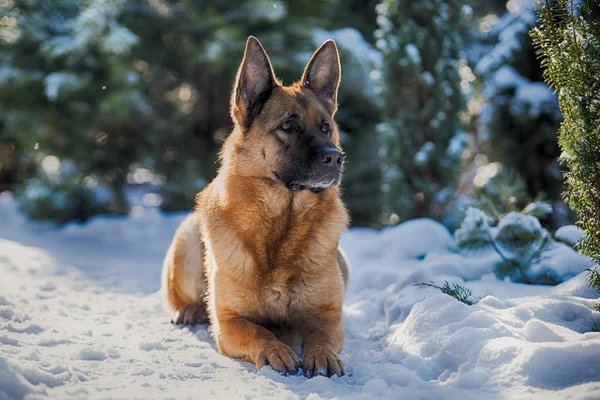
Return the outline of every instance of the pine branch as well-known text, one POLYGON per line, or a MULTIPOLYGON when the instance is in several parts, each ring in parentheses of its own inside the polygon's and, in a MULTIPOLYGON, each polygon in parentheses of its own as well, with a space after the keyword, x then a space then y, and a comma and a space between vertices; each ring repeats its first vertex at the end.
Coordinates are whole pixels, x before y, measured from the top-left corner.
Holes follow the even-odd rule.
POLYGON ((600 293, 600 274, 597 267, 596 267, 592 269, 587 269, 588 273, 587 277, 587 281, 590 286, 595 289, 600 293))
POLYGON ((428 283, 421 282, 423 283, 414 284, 414 286, 427 286, 432 287, 439 290, 443 293, 448 295, 465 304, 470 305, 477 303, 479 299, 473 297, 473 294, 471 290, 455 283, 449 284, 448 281, 445 281, 443 286, 438 286, 432 281, 428 283))
POLYGON ((501 258, 504 262, 508 262, 509 261, 505 255, 501 252, 499 247, 498 246, 495 241, 492 241, 491 244, 492 248, 501 258))
POLYGON ((545 232, 542 240, 539 245, 534 252, 533 251, 529 260, 529 264, 533 263, 534 261, 535 260, 539 258, 546 245, 549 241, 549 235, 545 232))
MULTIPOLYGON (((588 273, 587 278, 586 278, 589 285, 600 293, 600 274, 598 271, 598 267, 596 267, 592 269, 587 269, 588 273)), ((595 305, 595 310, 600 312, 600 302, 595 305)))
POLYGON ((600 205, 600 128, 597 123, 600 118, 600 86, 597 81, 600 74, 600 42, 598 38, 600 34, 600 4, 596 1, 584 1, 577 4, 572 0, 538 0, 538 26, 531 31, 538 56, 542 59, 545 80, 559 95, 559 105, 564 117, 559 133, 559 143, 563 152, 568 156, 564 158, 569 169, 565 175, 567 187, 565 199, 570 208, 577 212, 579 218, 578 225, 588 233, 578 245, 579 250, 596 261, 600 261, 600 237, 592 233, 600 231, 600 221, 597 217, 597 211, 600 205))

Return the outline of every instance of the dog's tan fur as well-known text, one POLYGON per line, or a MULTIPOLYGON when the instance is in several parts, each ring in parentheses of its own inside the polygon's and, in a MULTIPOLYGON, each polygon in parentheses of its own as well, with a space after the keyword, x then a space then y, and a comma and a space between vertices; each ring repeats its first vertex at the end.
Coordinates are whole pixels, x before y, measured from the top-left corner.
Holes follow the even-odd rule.
MULTIPOLYGON (((219 351, 226 355, 251 361, 259 368, 267 363, 280 372, 295 373, 300 365, 308 375, 343 375, 343 365, 337 356, 343 345, 342 305, 345 285, 348 278, 348 268, 343 254, 338 248, 340 236, 348 223, 348 214, 341 200, 339 188, 332 186, 317 194, 309 190, 291 191, 274 179, 272 172, 281 160, 280 145, 276 136, 263 134, 279 124, 283 115, 293 111, 308 123, 324 117, 331 121, 331 140, 339 149, 339 134, 332 119, 337 107, 335 95, 330 105, 302 83, 306 82, 306 71, 302 81, 286 88, 278 82, 269 99, 249 127, 244 129, 248 111, 236 100, 238 87, 234 91, 232 102, 232 117, 236 126, 224 144, 218 176, 197 196, 196 212, 186 218, 177 231, 166 257, 163 269, 163 287, 169 306, 175 313, 174 321, 178 323, 203 323, 208 315, 219 351), (302 364, 291 347, 301 344, 303 351, 302 364)), ((334 42, 326 42, 321 49, 327 46, 319 62, 339 62, 334 42)), ((250 37, 237 80, 238 86, 250 52, 257 51, 258 40, 250 37)))

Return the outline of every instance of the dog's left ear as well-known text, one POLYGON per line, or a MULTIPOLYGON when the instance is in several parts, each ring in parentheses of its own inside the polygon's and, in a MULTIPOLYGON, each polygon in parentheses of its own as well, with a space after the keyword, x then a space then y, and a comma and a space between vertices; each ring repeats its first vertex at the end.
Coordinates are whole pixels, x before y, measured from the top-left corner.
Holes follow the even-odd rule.
POLYGON ((302 77, 302 85, 311 89, 329 112, 333 115, 337 109, 337 94, 340 80, 341 70, 337 46, 333 40, 328 40, 316 51, 308 63, 302 77))
POLYGON ((274 74, 272 66, 268 57, 264 49, 258 40, 254 37, 250 36, 247 41, 244 57, 238 71, 236 81, 231 100, 231 118, 237 121, 244 130, 248 128, 253 120, 260 112, 262 107, 269 97, 274 87, 278 86, 278 82, 274 74))

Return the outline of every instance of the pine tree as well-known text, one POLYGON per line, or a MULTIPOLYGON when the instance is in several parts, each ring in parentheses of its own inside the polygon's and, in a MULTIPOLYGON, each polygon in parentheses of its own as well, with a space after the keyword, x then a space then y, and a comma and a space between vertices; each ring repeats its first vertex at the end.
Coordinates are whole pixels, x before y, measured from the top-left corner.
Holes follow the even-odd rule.
POLYGON ((463 108, 465 99, 460 87, 459 66, 470 7, 459 1, 430 0, 407 2, 396 0, 385 0, 377 6, 377 20, 379 28, 376 32, 377 44, 383 55, 380 89, 384 104, 382 123, 377 126, 383 152, 383 189, 386 201, 385 212, 396 215, 392 222, 423 216, 440 218, 453 195, 466 135, 462 132, 458 114, 463 108))
POLYGON ((123 190, 129 164, 140 157, 139 127, 133 122, 132 115, 145 113, 144 102, 139 100, 139 80, 130 65, 128 57, 139 38, 118 22, 123 10, 123 2, 118 0, 81 3, 81 8, 66 0, 44 1, 33 0, 26 2, 7 1, 2 4, 3 24, 0 35, 0 101, 4 122, 2 141, 12 143, 16 153, 29 160, 37 170, 38 179, 30 179, 22 191, 24 208, 37 217, 49 217, 63 221, 75 218, 84 219, 97 212, 125 212, 127 208, 123 190), (113 195, 103 198, 92 193, 98 186, 108 187, 113 195))
MULTIPOLYGON (((544 75, 548 83, 558 92, 560 108, 564 117, 559 133, 559 142, 562 152, 561 159, 566 162, 568 169, 566 176, 567 189, 566 198, 569 205, 578 215, 578 225, 587 233, 578 245, 581 251, 596 261, 600 261, 600 220, 597 215, 600 208, 600 27, 600 3, 596 1, 575 2, 571 0, 539 0, 538 25, 531 32, 544 68, 544 75)), ((590 273, 590 282, 597 282, 597 275, 590 273)))
POLYGON ((556 135, 561 119, 557 98, 543 81, 541 68, 528 33, 535 24, 535 9, 533 1, 511 1, 510 11, 504 13, 495 24, 488 26, 478 33, 477 45, 469 54, 476 55, 474 72, 477 77, 473 98, 469 106, 470 113, 475 117, 476 145, 491 163, 500 163, 503 169, 509 171, 526 184, 522 202, 535 198, 543 198, 552 202, 557 213, 553 217, 555 227, 570 221, 562 216, 568 213, 561 200, 562 182, 560 168, 557 158, 560 153, 557 142, 556 135))

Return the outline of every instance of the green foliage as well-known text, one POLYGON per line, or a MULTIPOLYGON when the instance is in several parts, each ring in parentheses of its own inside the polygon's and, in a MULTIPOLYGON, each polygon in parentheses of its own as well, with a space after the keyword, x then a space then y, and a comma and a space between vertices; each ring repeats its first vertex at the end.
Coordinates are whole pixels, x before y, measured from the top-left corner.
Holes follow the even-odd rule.
POLYGON ((374 89, 374 83, 369 74, 381 64, 381 54, 363 39, 359 37, 357 32, 346 28, 339 31, 326 31, 319 35, 315 41, 315 46, 327 38, 333 38, 337 42, 342 62, 342 82, 339 95, 340 106, 336 118, 342 132, 342 142, 346 156, 345 170, 343 180, 344 200, 351 212, 352 222, 357 225, 377 226, 376 222, 382 207, 381 185, 381 173, 377 153, 380 146, 377 136, 373 134, 374 127, 380 116, 380 99, 374 89))
MULTIPOLYGON (((373 2, 320 2, 309 0, 301 2, 252 0, 241 3, 230 1, 179 2, 134 0, 83 0, 75 3, 69 0, 0 1, 0 170, 0 190, 10 189, 15 193, 31 217, 65 221, 71 218, 84 220, 97 213, 126 213, 130 206, 127 195, 129 189, 140 185, 161 195, 163 210, 191 209, 196 194, 216 173, 217 152, 230 130, 229 98, 234 77, 242 56, 246 39, 251 34, 257 36, 267 49, 278 75, 287 83, 298 79, 306 62, 317 46, 315 38, 330 37, 329 31, 343 27, 341 17, 358 28, 339 37, 344 79, 339 96, 340 110, 337 118, 353 161, 349 163, 344 184, 351 187, 376 186, 379 170, 357 160, 375 160, 374 148, 362 152, 379 114, 378 106, 364 84, 374 66, 358 61, 351 43, 341 43, 346 36, 369 47, 359 32, 369 39, 375 27, 373 2), (71 183, 44 179, 43 160, 49 156, 74 166, 78 174, 63 176, 71 183), (111 200, 106 202, 90 202, 99 186, 111 200), (60 202, 51 192, 69 190, 67 202, 60 202), (140 168, 149 172, 146 180, 133 179, 140 168), (23 197, 27 193, 39 193, 35 200, 23 197), (95 182, 93 188, 82 183, 85 179, 95 182)), ((379 207, 365 205, 372 191, 352 192, 351 211, 357 209, 355 221, 366 225, 377 219, 379 207)))
POLYGON ((63 171, 58 175, 41 174, 31 179, 32 180, 23 193, 18 193, 21 200, 19 204, 21 210, 34 219, 44 219, 51 214, 53 219, 58 221, 85 220, 91 215, 109 211, 115 211, 119 209, 119 205, 115 204, 116 198, 109 196, 100 196, 101 192, 90 178, 72 169, 68 171, 63 171))
POLYGON ((455 283, 449 284, 448 281, 445 281, 443 286, 439 286, 433 283, 435 282, 425 283, 421 283, 413 285, 415 286, 425 286, 432 287, 439 290, 443 293, 448 295, 465 304, 470 305, 477 303, 480 299, 475 298, 471 290, 455 283))
POLYGON ((455 239, 459 247, 463 249, 474 250, 479 250, 493 244, 493 239, 491 229, 491 224, 495 221, 483 211, 474 207, 470 207, 467 211, 464 219, 459 229, 455 230, 455 239))
POLYGON ((525 214, 533 216, 539 220, 549 217, 552 214, 553 210, 552 206, 548 203, 543 201, 534 201, 525 207, 522 212, 525 214))
POLYGON ((492 175, 489 177, 484 176, 485 181, 473 187, 473 206, 483 211, 492 217, 497 223, 503 216, 512 211, 518 211, 531 201, 525 181, 515 171, 502 166, 498 162, 488 164, 480 169, 484 170, 479 172, 475 179, 477 184, 481 175, 492 175))
POLYGON ((376 127, 382 145, 383 159, 383 189, 385 198, 384 211, 396 215, 396 222, 422 216, 441 218, 454 193, 462 153, 468 136, 462 132, 458 115, 465 105, 465 99, 460 86, 459 70, 463 40, 468 29, 468 19, 473 11, 465 2, 436 0, 405 2, 397 0, 385 0, 377 6, 377 20, 379 28, 376 32, 376 43, 383 56, 380 89, 383 102, 383 122, 376 127))
POLYGON ((530 196, 526 182, 520 175, 513 170, 502 165, 495 161, 479 168, 475 178, 472 193, 472 206, 483 211, 492 218, 495 223, 508 213, 516 211, 533 216, 539 220, 543 226, 552 226, 554 214, 553 206, 547 201, 543 201, 541 195, 534 199, 530 196))
POLYGON ((563 154, 561 158, 567 165, 566 181, 568 188, 565 196, 569 206, 577 213, 579 219, 578 224, 587 233, 579 245, 582 252, 596 261, 600 261, 600 221, 597 216, 600 208, 600 123, 600 40, 600 16, 600 3, 592 1, 586 1, 575 4, 569 0, 554 0, 552 1, 539 1, 538 25, 531 33, 544 69, 545 80, 559 93, 559 105, 564 117, 559 133, 559 143, 563 154))
POLYGON ((509 246, 522 247, 531 242, 536 242, 540 240, 544 233, 538 219, 532 216, 515 212, 511 212, 500 221, 495 239, 499 242, 509 246))
MULTIPOLYGON (((470 207, 467 211, 459 229, 456 230, 454 235, 457 244, 460 249, 471 251, 479 251, 490 249, 496 252, 501 259, 496 266, 495 273, 500 278, 508 277, 514 282, 545 284, 555 284, 559 283, 558 279, 549 273, 538 274, 534 279, 528 276, 528 271, 534 263, 538 262, 543 252, 553 246, 553 240, 534 215, 521 212, 512 211, 500 217, 495 227, 497 221, 478 208, 470 207)), ((525 209, 547 208, 548 204, 544 205, 532 203, 525 209)))
MULTIPOLYGON (((587 281, 590 286, 595 289, 600 293, 600 272, 599 274, 598 269, 597 267, 592 269, 588 269, 587 281)), ((600 303, 599 303, 595 305, 595 310, 600 312, 600 303)))
POLYGON ((479 47, 486 50, 474 69, 476 75, 474 103, 473 114, 480 117, 476 120, 478 146, 491 162, 500 163, 508 171, 522 180, 527 195, 530 199, 543 197, 553 202, 560 201, 563 184, 558 157, 560 153, 557 142, 557 132, 562 117, 559 111, 557 97, 543 82, 541 64, 536 58, 535 52, 528 33, 535 23, 535 9, 532 2, 519 2, 519 10, 505 13, 487 34, 481 34, 479 47))
MULTIPOLYGON (((530 31, 543 65, 545 79, 559 94, 559 105, 564 117, 559 133, 559 143, 563 154, 561 158, 569 166, 566 175, 567 191, 565 195, 568 205, 578 214, 578 225, 587 233, 578 245, 581 251, 596 261, 600 261, 600 221, 597 216, 600 205, 600 123, 600 42, 600 3, 593 1, 575 2, 571 0, 544 1, 539 0, 538 26, 530 31)), ((596 268, 589 271, 588 281, 595 289, 600 289, 600 279, 596 268)), ((600 312, 600 303, 596 307, 600 312)))

